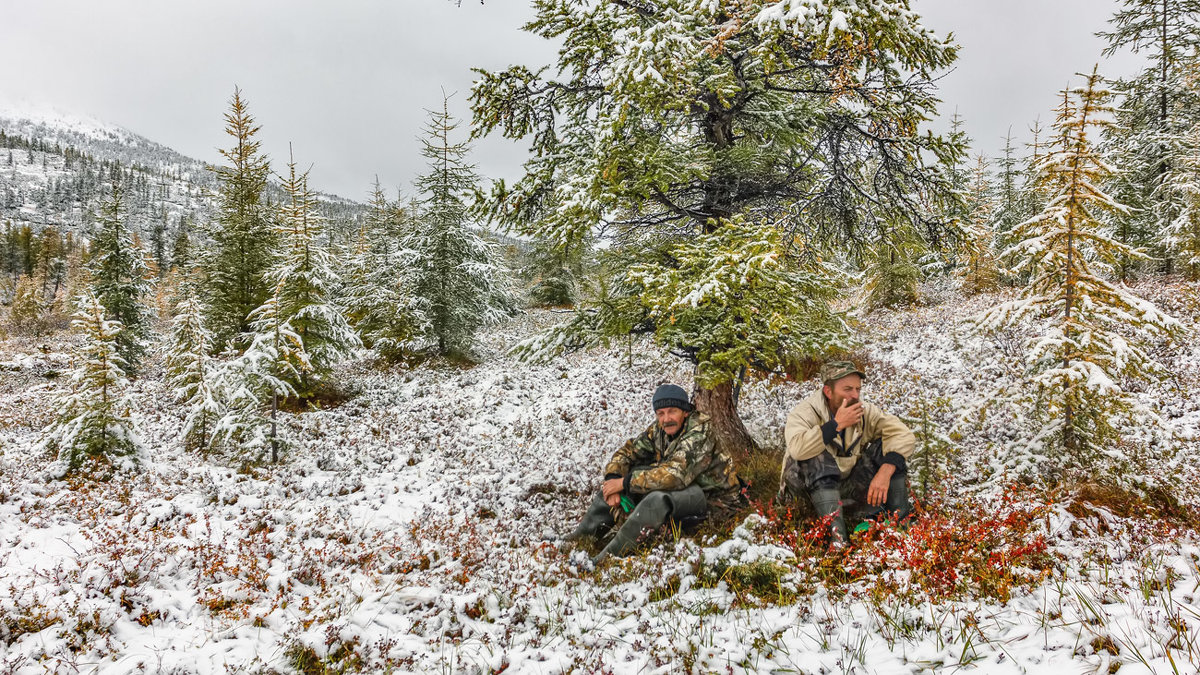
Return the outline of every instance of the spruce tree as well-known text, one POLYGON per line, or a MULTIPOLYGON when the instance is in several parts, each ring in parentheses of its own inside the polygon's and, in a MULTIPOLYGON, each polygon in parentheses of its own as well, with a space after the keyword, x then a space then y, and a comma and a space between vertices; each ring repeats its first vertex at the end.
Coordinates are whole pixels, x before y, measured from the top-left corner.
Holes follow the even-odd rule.
POLYGON ((416 252, 404 247, 406 226, 410 217, 406 210, 387 199, 377 179, 373 189, 369 213, 352 241, 341 276, 342 290, 340 302, 345 316, 357 332, 363 344, 389 359, 399 358, 411 343, 424 319, 413 295, 411 274, 407 273, 416 257, 416 252))
POLYGON ((226 133, 234 139, 234 146, 220 151, 230 165, 214 168, 218 185, 219 208, 216 221, 210 224, 209 233, 212 243, 204 261, 209 325, 219 348, 250 328, 249 314, 267 300, 271 290, 264 273, 273 265, 274 235, 262 197, 269 173, 269 162, 259 153, 260 142, 254 138, 260 128, 255 123, 239 90, 235 89, 229 112, 225 113, 226 133))
MULTIPOLYGON (((867 305, 872 308, 889 308, 909 306, 918 301, 918 286, 922 277, 922 271, 917 262, 926 251, 920 238, 902 222, 894 224, 881 225, 882 234, 868 255, 867 277, 864 287, 867 305)), ((952 222, 959 223, 957 213, 952 222)))
POLYGON ((181 222, 173 242, 171 255, 170 266, 172 270, 189 267, 193 263, 192 256, 192 244, 187 225, 188 221, 185 217, 181 222))
POLYGON ((972 140, 963 130, 964 123, 960 114, 956 111, 952 116, 950 122, 950 131, 947 136, 947 140, 961 148, 962 152, 949 157, 946 167, 949 184, 960 199, 947 200, 947 218, 953 222, 964 223, 969 219, 969 211, 965 202, 969 191, 972 172, 967 162, 968 158, 966 154, 972 140))
MULTIPOLYGON (((1105 56, 1127 47, 1135 53, 1148 52, 1149 64, 1139 76, 1116 83, 1123 96, 1123 101, 1116 114, 1118 123, 1109 132, 1109 162, 1124 169, 1112 187, 1113 194, 1132 209, 1117 223, 1116 234, 1119 241, 1137 247, 1151 247, 1164 261, 1164 269, 1169 272, 1172 265, 1172 252, 1163 246, 1164 233, 1176 219, 1181 209, 1180 196, 1165 188, 1170 174, 1179 162, 1177 140, 1198 118, 1196 111, 1200 105, 1200 91, 1184 81, 1185 65, 1195 61, 1200 44, 1200 0, 1121 0, 1119 9, 1110 20, 1113 30, 1097 34, 1108 40, 1105 56)), ((1128 274, 1129 260, 1123 258, 1122 279, 1128 274)))
POLYGON ((280 313, 282 287, 277 285, 266 301, 251 312, 250 345, 237 357, 224 364, 219 381, 226 412, 217 425, 214 441, 223 445, 236 447, 252 461, 261 461, 269 451, 272 462, 277 462, 284 445, 278 426, 279 402, 298 394, 291 382, 299 382, 312 367, 300 336, 280 313))
POLYGON ((131 406, 126 394, 127 380, 118 340, 123 328, 118 320, 108 320, 109 311, 92 292, 87 291, 79 299, 71 327, 81 335, 82 340, 74 355, 76 363, 72 376, 70 390, 60 396, 56 408, 61 411, 57 420, 45 433, 42 443, 46 449, 57 454, 57 459, 69 470, 79 469, 88 458, 106 460, 113 457, 136 455, 141 446, 131 415, 131 406))
MULTIPOLYGON (((604 232, 609 250, 660 268, 655 279, 681 273, 678 260, 698 238, 741 248, 751 244, 735 232, 746 226, 777 228, 787 256, 865 257, 888 227, 904 223, 922 239, 938 243, 946 233, 945 208, 926 208, 952 198, 945 174, 932 169, 959 154, 958 145, 919 129, 935 113, 934 76, 956 58, 956 46, 931 34, 912 13, 884 0, 833 0, 816 9, 802 3, 666 0, 654 3, 536 3, 530 32, 569 45, 548 68, 514 66, 502 72, 482 71, 472 91, 475 131, 532 140, 532 154, 519 181, 495 183, 483 212, 515 232, 562 243, 604 232), (641 259, 647 248, 662 253, 655 261, 641 259)), ((741 453, 753 444, 736 411, 734 389, 744 368, 753 368, 753 351, 738 346, 746 337, 735 331, 724 334, 734 342, 717 349, 699 343, 682 352, 694 360, 701 353, 741 354, 742 364, 698 363, 697 407, 713 416, 713 432, 719 444, 741 453)), ((558 346, 589 344, 632 331, 673 339, 678 333, 655 323, 671 315, 652 315, 650 295, 587 308, 571 325, 585 333, 563 334, 558 346)), ((741 298, 761 297, 768 289, 745 288, 722 295, 729 314, 739 314, 741 298)), ((641 296, 643 287, 627 277, 609 285, 641 296)), ((740 260, 746 251, 729 249, 721 254, 740 260)), ((771 353, 795 343, 782 337, 771 353)), ((722 332, 715 324, 694 335, 722 332)), ((717 322, 722 312, 704 315, 717 322)), ((746 342, 766 347, 758 337, 746 342)))
POLYGON ((92 246, 91 257, 88 263, 91 291, 107 310, 109 317, 116 320, 121 326, 116 338, 118 350, 126 373, 131 376, 136 375, 144 353, 152 316, 144 301, 149 289, 148 270, 142 253, 124 222, 124 192, 120 183, 113 183, 111 197, 102 204, 98 218, 99 228, 92 246))
POLYGON ((521 274, 531 285, 528 292, 529 301, 535 306, 548 307, 564 307, 574 305, 581 297, 581 280, 587 245, 585 241, 569 241, 562 244, 538 238, 533 244, 521 274))
POLYGON ((188 409, 181 435, 185 447, 192 450, 208 451, 215 425, 223 412, 214 384, 216 364, 209 355, 213 345, 211 332, 204 326, 202 305, 190 291, 178 307, 172 323, 172 339, 166 358, 167 377, 179 400, 188 409))
POLYGON ((985 331, 1010 326, 1030 317, 1045 319, 1046 330, 1028 343, 1029 382, 1034 419, 1042 420, 1062 451, 1060 468, 1094 469, 1119 435, 1113 418, 1131 411, 1131 404, 1120 383, 1127 378, 1144 377, 1156 367, 1142 345, 1146 334, 1169 334, 1178 330, 1178 324, 1146 301, 1103 278, 1121 255, 1135 256, 1137 252, 1106 235, 1099 213, 1125 209, 1098 188, 1112 171, 1093 147, 1092 129, 1112 123, 1107 119, 1109 93, 1095 69, 1083 87, 1065 92, 1055 123, 1058 144, 1039 163, 1036 181, 1049 200, 1042 212, 1017 227, 1013 236, 1019 241, 1003 254, 1025 268, 1031 279, 1021 298, 989 309, 977 321, 985 331))
POLYGON ((312 394, 313 378, 320 379, 327 375, 333 365, 342 360, 361 344, 338 307, 331 302, 331 292, 336 281, 329 254, 322 241, 324 219, 317 213, 318 203, 308 186, 307 172, 298 175, 294 160, 288 163, 289 173, 281 184, 287 196, 281 205, 276 234, 282 248, 276 257, 278 262, 265 276, 278 290, 278 314, 299 336, 310 365, 292 385, 301 396, 312 394))
POLYGON ((998 171, 996 176, 994 226, 997 250, 1005 250, 1011 243, 1010 234, 1017 225, 1034 215, 1030 193, 1026 188, 1026 173, 1015 153, 1011 131, 1005 136, 1005 144, 1002 156, 997 159, 998 171))
POLYGON ((1171 199, 1179 204, 1180 210, 1164 232, 1163 244, 1174 257, 1179 271, 1192 281, 1200 280, 1200 123, 1196 123, 1180 140, 1181 150, 1176 156, 1176 163, 1166 179, 1165 189, 1172 193, 1171 199))
POLYGON ((241 354, 230 354, 218 372, 215 383, 225 410, 213 432, 213 446, 239 452, 246 461, 259 462, 269 453, 272 462, 276 462, 285 444, 278 428, 278 414, 280 401, 298 394, 290 382, 299 381, 310 366, 301 338, 279 314, 281 290, 278 284, 265 303, 251 313, 250 343, 241 354))
POLYGON ((161 280, 169 273, 169 262, 167 258, 167 234, 169 222, 168 214, 164 205, 158 219, 151 227, 149 252, 152 257, 153 263, 154 276, 161 280))
POLYGON ((466 159, 469 149, 466 142, 451 142, 451 136, 458 124, 448 112, 448 103, 444 97, 442 111, 430 111, 421 155, 427 160, 428 171, 417 179, 416 186, 420 194, 418 221, 422 224, 407 236, 406 246, 417 254, 411 266, 413 292, 423 319, 420 338, 440 355, 469 353, 478 330, 503 318, 512 308, 502 268, 495 262, 498 253, 468 223, 468 202, 477 188, 478 176, 466 159))

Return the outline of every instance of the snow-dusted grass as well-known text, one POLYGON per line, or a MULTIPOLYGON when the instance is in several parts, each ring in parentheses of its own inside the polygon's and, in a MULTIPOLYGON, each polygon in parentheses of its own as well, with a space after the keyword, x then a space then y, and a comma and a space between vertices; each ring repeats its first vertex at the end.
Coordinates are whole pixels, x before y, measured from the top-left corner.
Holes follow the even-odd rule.
MULTIPOLYGON (((359 360, 341 367, 335 381, 355 396, 334 409, 284 416, 294 447, 281 465, 243 466, 237 457, 197 457, 178 448, 182 414, 154 367, 134 386, 141 433, 149 448, 141 473, 98 484, 49 480, 33 446, 53 415, 49 402, 66 381, 42 376, 66 367, 64 337, 39 345, 11 338, 0 349, 0 673, 83 672, 563 672, 789 671, 843 673, 952 671, 968 665, 987 673, 1072 671, 1194 672, 1200 662, 1200 539, 1181 521, 1148 517, 1152 503, 1015 489, 1021 453, 1037 429, 995 410, 980 424, 972 410, 1015 370, 1002 339, 974 337, 958 320, 1000 300, 995 295, 967 300, 939 289, 937 305, 862 317, 869 396, 891 411, 916 416, 921 401, 946 400, 927 417, 959 447, 921 528, 909 530, 905 561, 883 530, 837 558, 789 532, 766 505, 726 536, 665 537, 646 554, 596 571, 552 541, 575 525, 610 451, 649 422, 648 394, 663 379, 690 384, 690 368, 643 345, 572 355, 542 367, 516 363, 503 350, 556 317, 532 314, 490 331, 476 368, 424 365, 408 371, 359 360), (939 587, 913 557, 935 548, 924 541, 954 541, 936 560, 955 562, 964 577, 939 587), (991 516, 995 537, 1013 536, 1003 563, 989 569, 986 554, 1002 550, 979 524, 991 516)), ((1156 353, 1176 375, 1137 394, 1183 430, 1172 460, 1146 479, 1171 490, 1183 513, 1197 505, 1195 461, 1200 414, 1200 356, 1189 343, 1156 353)), ((781 447, 783 419, 812 383, 748 383, 740 405, 750 431, 767 447, 781 447)), ((1200 307, 1194 285, 1154 283, 1138 289, 1193 326, 1200 307)))

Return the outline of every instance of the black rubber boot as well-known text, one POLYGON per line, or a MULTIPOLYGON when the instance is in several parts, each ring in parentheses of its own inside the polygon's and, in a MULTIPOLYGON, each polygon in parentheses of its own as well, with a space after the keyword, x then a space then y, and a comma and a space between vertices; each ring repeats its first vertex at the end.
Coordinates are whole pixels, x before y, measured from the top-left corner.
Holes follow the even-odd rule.
POLYGON ((845 522, 842 511, 840 492, 836 487, 820 487, 810 491, 810 497, 814 508, 818 517, 823 518, 827 516, 832 516, 831 523, 831 542, 834 546, 847 544, 847 535, 845 522))
POLYGON ((565 537, 565 541, 575 541, 584 537, 590 536, 594 537, 599 535, 603 530, 612 526, 615 522, 613 517, 611 508, 605 501, 602 494, 598 492, 589 506, 587 511, 574 531, 565 537))
POLYGON ((671 502, 666 492, 652 492, 643 498, 608 544, 593 560, 598 564, 610 556, 623 557, 636 547, 638 541, 647 530, 652 531, 663 525, 671 515, 671 502))

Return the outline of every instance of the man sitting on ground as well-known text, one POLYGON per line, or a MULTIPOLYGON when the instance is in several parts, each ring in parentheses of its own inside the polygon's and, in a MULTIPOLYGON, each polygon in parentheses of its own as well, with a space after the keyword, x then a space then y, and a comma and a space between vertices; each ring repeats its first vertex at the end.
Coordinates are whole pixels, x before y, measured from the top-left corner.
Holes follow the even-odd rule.
POLYGON ((915 436, 900 419, 861 399, 861 389, 865 374, 849 361, 831 361, 823 366, 820 373, 823 387, 794 407, 788 416, 785 429, 786 448, 781 477, 781 495, 796 497, 807 495, 819 517, 831 516, 832 541, 835 546, 845 545, 847 538, 842 498, 864 520, 877 518, 885 514, 900 520, 912 510, 906 483, 907 461, 915 447, 915 436))
POLYGON ((626 442, 613 456, 606 466, 604 479, 586 514, 567 540, 576 540, 586 536, 598 536, 623 520, 614 537, 594 560, 598 562, 610 556, 622 556, 629 553, 643 534, 654 531, 669 521, 698 520, 732 510, 738 505, 741 489, 731 458, 716 447, 708 431, 709 416, 695 411, 685 391, 680 386, 665 384, 657 388, 651 401, 657 421, 644 432, 626 442))

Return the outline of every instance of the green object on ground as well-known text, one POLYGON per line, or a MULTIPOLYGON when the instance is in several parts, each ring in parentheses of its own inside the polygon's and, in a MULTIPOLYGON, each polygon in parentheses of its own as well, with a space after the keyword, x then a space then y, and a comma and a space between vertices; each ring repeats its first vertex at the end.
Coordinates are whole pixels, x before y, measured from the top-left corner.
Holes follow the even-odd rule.
POLYGON ((863 521, 854 528, 853 533, 856 534, 868 531, 870 528, 870 521, 863 521))

